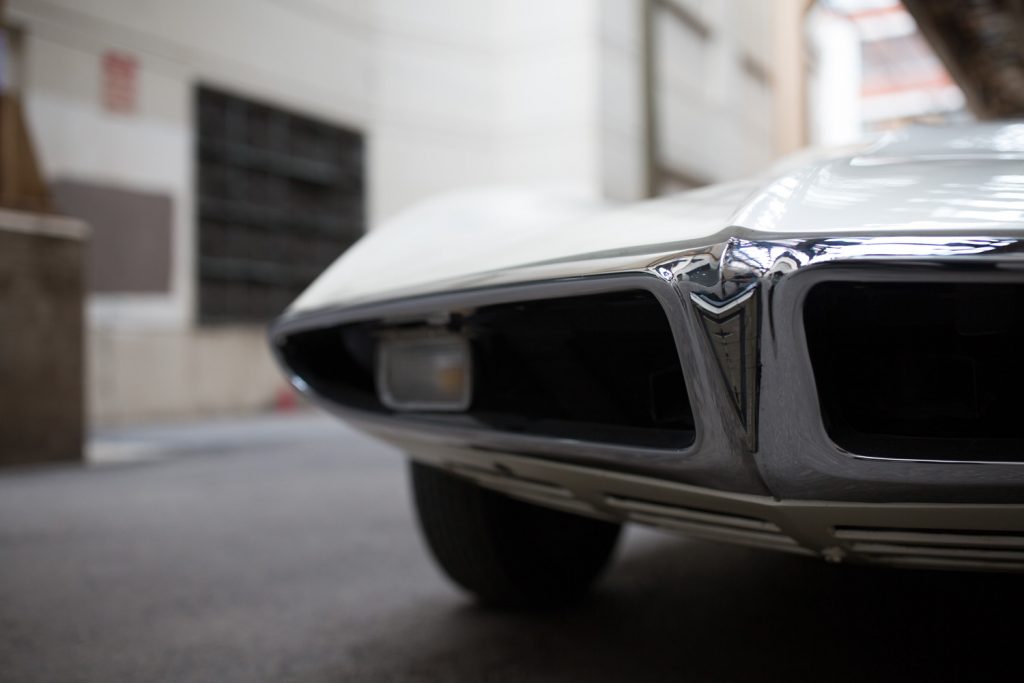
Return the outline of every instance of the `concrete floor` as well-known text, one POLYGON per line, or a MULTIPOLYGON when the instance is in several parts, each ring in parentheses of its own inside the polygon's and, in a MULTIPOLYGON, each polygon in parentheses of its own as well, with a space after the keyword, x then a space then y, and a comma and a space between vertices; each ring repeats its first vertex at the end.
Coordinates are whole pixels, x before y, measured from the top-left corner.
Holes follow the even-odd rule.
POLYGON ((770 680, 857 681, 887 679, 952 680, 996 678, 999 663, 1010 663, 1019 677, 1019 641, 1024 585, 1019 577, 861 569, 630 530, 615 565, 585 605, 558 612, 504 614, 481 610, 439 576, 418 538, 407 495, 403 463, 397 455, 323 418, 295 419, 102 434, 94 453, 116 453, 116 465, 25 470, 0 474, 0 682, 232 681, 517 681, 770 680))

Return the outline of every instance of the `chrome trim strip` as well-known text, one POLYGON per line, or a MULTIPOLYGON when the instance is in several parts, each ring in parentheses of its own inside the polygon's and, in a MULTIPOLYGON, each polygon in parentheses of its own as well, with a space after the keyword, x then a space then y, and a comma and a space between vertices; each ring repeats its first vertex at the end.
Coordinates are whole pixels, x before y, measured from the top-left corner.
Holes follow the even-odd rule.
POLYGON ((836 529, 835 537, 846 541, 871 543, 963 547, 974 546, 1024 549, 1024 537, 1018 536, 980 535, 957 534, 946 532, 916 532, 853 528, 851 529, 836 529))
POLYGON ((645 514, 654 517, 668 517, 681 519, 687 521, 722 527, 733 527, 746 530, 774 533, 782 532, 775 524, 763 520, 737 515, 728 515, 700 510, 676 505, 664 505, 610 495, 605 497, 605 504, 613 508, 629 513, 645 514))
POLYGON ((973 559, 956 559, 909 557, 883 557, 873 558, 869 561, 874 564, 891 566, 896 568, 962 571, 967 570, 989 572, 1012 572, 1017 573, 1024 572, 1024 562, 988 561, 973 559))
POLYGON ((945 560, 966 559, 1019 561, 1024 562, 1024 551, 950 547, 938 547, 906 545, 858 543, 851 546, 853 551, 867 555, 883 555, 898 556, 908 558, 940 558, 945 560))
POLYGON ((717 305, 708 301, 702 296, 695 293, 690 293, 690 299, 701 308, 707 312, 715 316, 721 316, 729 312, 734 308, 747 301, 756 294, 756 289, 752 287, 743 293, 721 304, 717 305))

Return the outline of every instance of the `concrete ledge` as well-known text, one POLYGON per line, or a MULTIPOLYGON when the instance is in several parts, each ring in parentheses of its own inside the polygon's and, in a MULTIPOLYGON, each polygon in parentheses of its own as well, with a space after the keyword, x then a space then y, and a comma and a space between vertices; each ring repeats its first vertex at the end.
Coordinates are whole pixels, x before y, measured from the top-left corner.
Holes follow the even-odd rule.
POLYGON ((88 238, 90 234, 89 225, 77 219, 67 217, 26 212, 0 208, 0 231, 12 232, 82 241, 88 238))
POLYGON ((80 460, 82 456, 84 409, 83 348, 83 242, 89 231, 81 221, 0 209, 0 331, 0 382, 0 465, 80 460))

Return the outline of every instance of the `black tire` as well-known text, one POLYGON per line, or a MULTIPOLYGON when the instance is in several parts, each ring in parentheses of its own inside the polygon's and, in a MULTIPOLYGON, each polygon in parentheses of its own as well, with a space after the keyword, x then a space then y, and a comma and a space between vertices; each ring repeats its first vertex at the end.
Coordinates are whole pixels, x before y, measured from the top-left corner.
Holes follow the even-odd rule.
POLYGON ((431 466, 412 462, 411 478, 421 530, 437 562, 454 582, 471 592, 484 604, 502 607, 542 607, 563 605, 578 600, 609 562, 620 531, 620 525, 529 504, 481 487, 467 480, 431 466))

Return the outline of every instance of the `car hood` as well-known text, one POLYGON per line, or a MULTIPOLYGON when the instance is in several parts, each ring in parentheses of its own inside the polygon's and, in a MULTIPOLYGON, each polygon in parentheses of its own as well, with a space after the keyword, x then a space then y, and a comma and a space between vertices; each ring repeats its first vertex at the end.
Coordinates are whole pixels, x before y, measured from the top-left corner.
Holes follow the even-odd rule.
POLYGON ((616 208, 563 195, 508 188, 483 190, 432 200, 371 231, 324 272, 288 310, 292 313, 327 307, 352 305, 455 288, 471 288, 524 280, 576 276, 638 267, 699 244, 711 244, 729 237, 818 236, 902 234, 999 235, 1024 231, 1024 122, 912 128, 882 136, 869 145, 852 149, 800 154, 755 178, 711 186, 669 197, 616 208))

